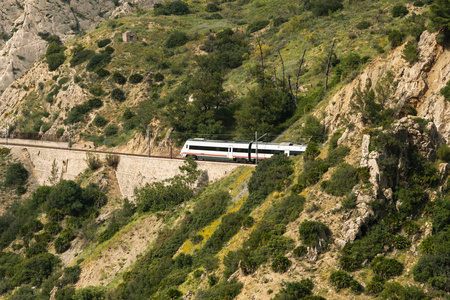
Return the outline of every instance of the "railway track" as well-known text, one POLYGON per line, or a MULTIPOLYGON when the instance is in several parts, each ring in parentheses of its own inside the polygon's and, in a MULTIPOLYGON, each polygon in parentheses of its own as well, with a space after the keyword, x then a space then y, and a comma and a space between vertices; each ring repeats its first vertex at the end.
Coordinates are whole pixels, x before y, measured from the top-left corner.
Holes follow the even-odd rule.
MULTIPOLYGON (((137 157, 141 157, 161 159, 178 160, 185 160, 182 158, 178 157, 145 155, 146 154, 136 154, 132 153, 116 152, 104 151, 98 150, 82 149, 63 147, 48 146, 18 143, 4 142, 0 142, 0 145, 7 146, 27 147, 34 148, 40 148, 58 150, 70 151, 75 152, 86 152, 100 154, 109 154, 122 156, 137 157)), ((255 165, 251 163, 238 163, 231 161, 215 161, 201 160, 207 163, 220 163, 246 165, 255 165)))

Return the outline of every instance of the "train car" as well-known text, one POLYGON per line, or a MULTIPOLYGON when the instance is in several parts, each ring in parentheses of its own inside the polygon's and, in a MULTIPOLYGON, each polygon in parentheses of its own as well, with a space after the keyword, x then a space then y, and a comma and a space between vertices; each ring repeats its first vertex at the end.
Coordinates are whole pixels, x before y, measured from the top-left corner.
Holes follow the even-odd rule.
POLYGON ((260 160, 268 158, 276 154, 284 154, 288 156, 301 154, 306 151, 307 144, 281 143, 274 143, 258 142, 257 144, 253 141, 233 141, 211 140, 197 138, 187 140, 180 153, 184 159, 189 156, 195 159, 225 161, 248 162, 253 162, 257 159, 260 160))

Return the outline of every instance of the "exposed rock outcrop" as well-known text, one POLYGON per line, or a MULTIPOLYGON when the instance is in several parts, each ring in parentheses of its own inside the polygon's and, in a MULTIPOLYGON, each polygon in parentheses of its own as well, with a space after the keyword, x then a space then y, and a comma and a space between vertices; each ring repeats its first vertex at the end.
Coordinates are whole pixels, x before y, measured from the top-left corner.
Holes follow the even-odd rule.
POLYGON ((373 60, 355 80, 341 89, 331 100, 326 108, 326 115, 323 122, 327 130, 331 132, 350 123, 354 124, 357 130, 364 126, 361 115, 352 109, 351 104, 353 96, 358 87, 364 87, 370 79, 372 89, 386 77, 388 71, 392 72, 394 76, 393 80, 397 83, 391 93, 391 98, 386 107, 395 108, 399 113, 408 105, 416 109, 419 117, 433 120, 438 132, 448 141, 450 134, 450 103, 444 100, 440 92, 450 77, 450 51, 441 47, 436 42, 436 35, 425 31, 421 36, 418 46, 420 57, 418 61, 411 66, 402 57, 403 46, 394 49, 384 58, 379 57, 373 60))

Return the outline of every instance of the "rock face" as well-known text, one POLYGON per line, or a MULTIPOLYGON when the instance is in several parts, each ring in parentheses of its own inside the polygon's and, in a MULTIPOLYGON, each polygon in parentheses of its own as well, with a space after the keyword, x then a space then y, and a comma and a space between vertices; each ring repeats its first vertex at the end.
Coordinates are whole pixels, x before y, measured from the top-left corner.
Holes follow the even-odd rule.
POLYGON ((358 87, 364 87, 370 79, 372 89, 386 77, 387 72, 391 72, 394 76, 393 81, 398 83, 391 92, 391 97, 386 106, 400 111, 407 106, 411 106, 417 110, 417 117, 433 120, 438 132, 448 141, 450 137, 450 103, 444 100, 440 92, 450 77, 450 51, 441 47, 436 42, 436 35, 425 31, 421 36, 418 46, 420 54, 419 61, 410 66, 402 57, 403 46, 397 48, 392 51, 384 58, 377 58, 350 84, 341 89, 331 100, 327 107, 324 122, 325 128, 331 132, 352 122, 358 130, 363 127, 361 115, 352 110, 351 105, 353 96, 358 87))
MULTIPOLYGON (((3 0, 0 4, 0 33, 4 38, 0 40, 0 92, 4 91, 14 80, 24 75, 37 60, 45 53, 48 43, 41 38, 37 33, 46 33, 59 36, 61 40, 66 41, 88 29, 95 24, 109 17, 131 12, 131 8, 128 2, 122 1, 117 2, 117 7, 112 0, 98 0, 94 1, 80 0, 3 0), (10 37, 6 42, 7 37, 10 37)), ((162 1, 156 0, 133 0, 132 5, 147 8, 152 7, 154 3, 162 1)))

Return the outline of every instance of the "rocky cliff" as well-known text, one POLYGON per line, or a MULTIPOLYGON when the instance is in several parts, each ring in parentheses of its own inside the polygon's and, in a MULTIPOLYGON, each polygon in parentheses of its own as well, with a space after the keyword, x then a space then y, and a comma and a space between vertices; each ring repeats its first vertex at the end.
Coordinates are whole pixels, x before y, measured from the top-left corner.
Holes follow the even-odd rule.
POLYGON ((131 12, 132 6, 148 8, 158 1, 150 0, 136 0, 131 2, 103 0, 90 1, 82 0, 41 0, 37 1, 27 0, 14 1, 8 0, 0 2, 0 32, 2 39, 0 39, 0 92, 6 89, 14 80, 23 76, 38 59, 45 53, 48 43, 40 37, 39 33, 55 35, 66 41, 77 35, 81 35, 95 24, 107 18, 131 12))

